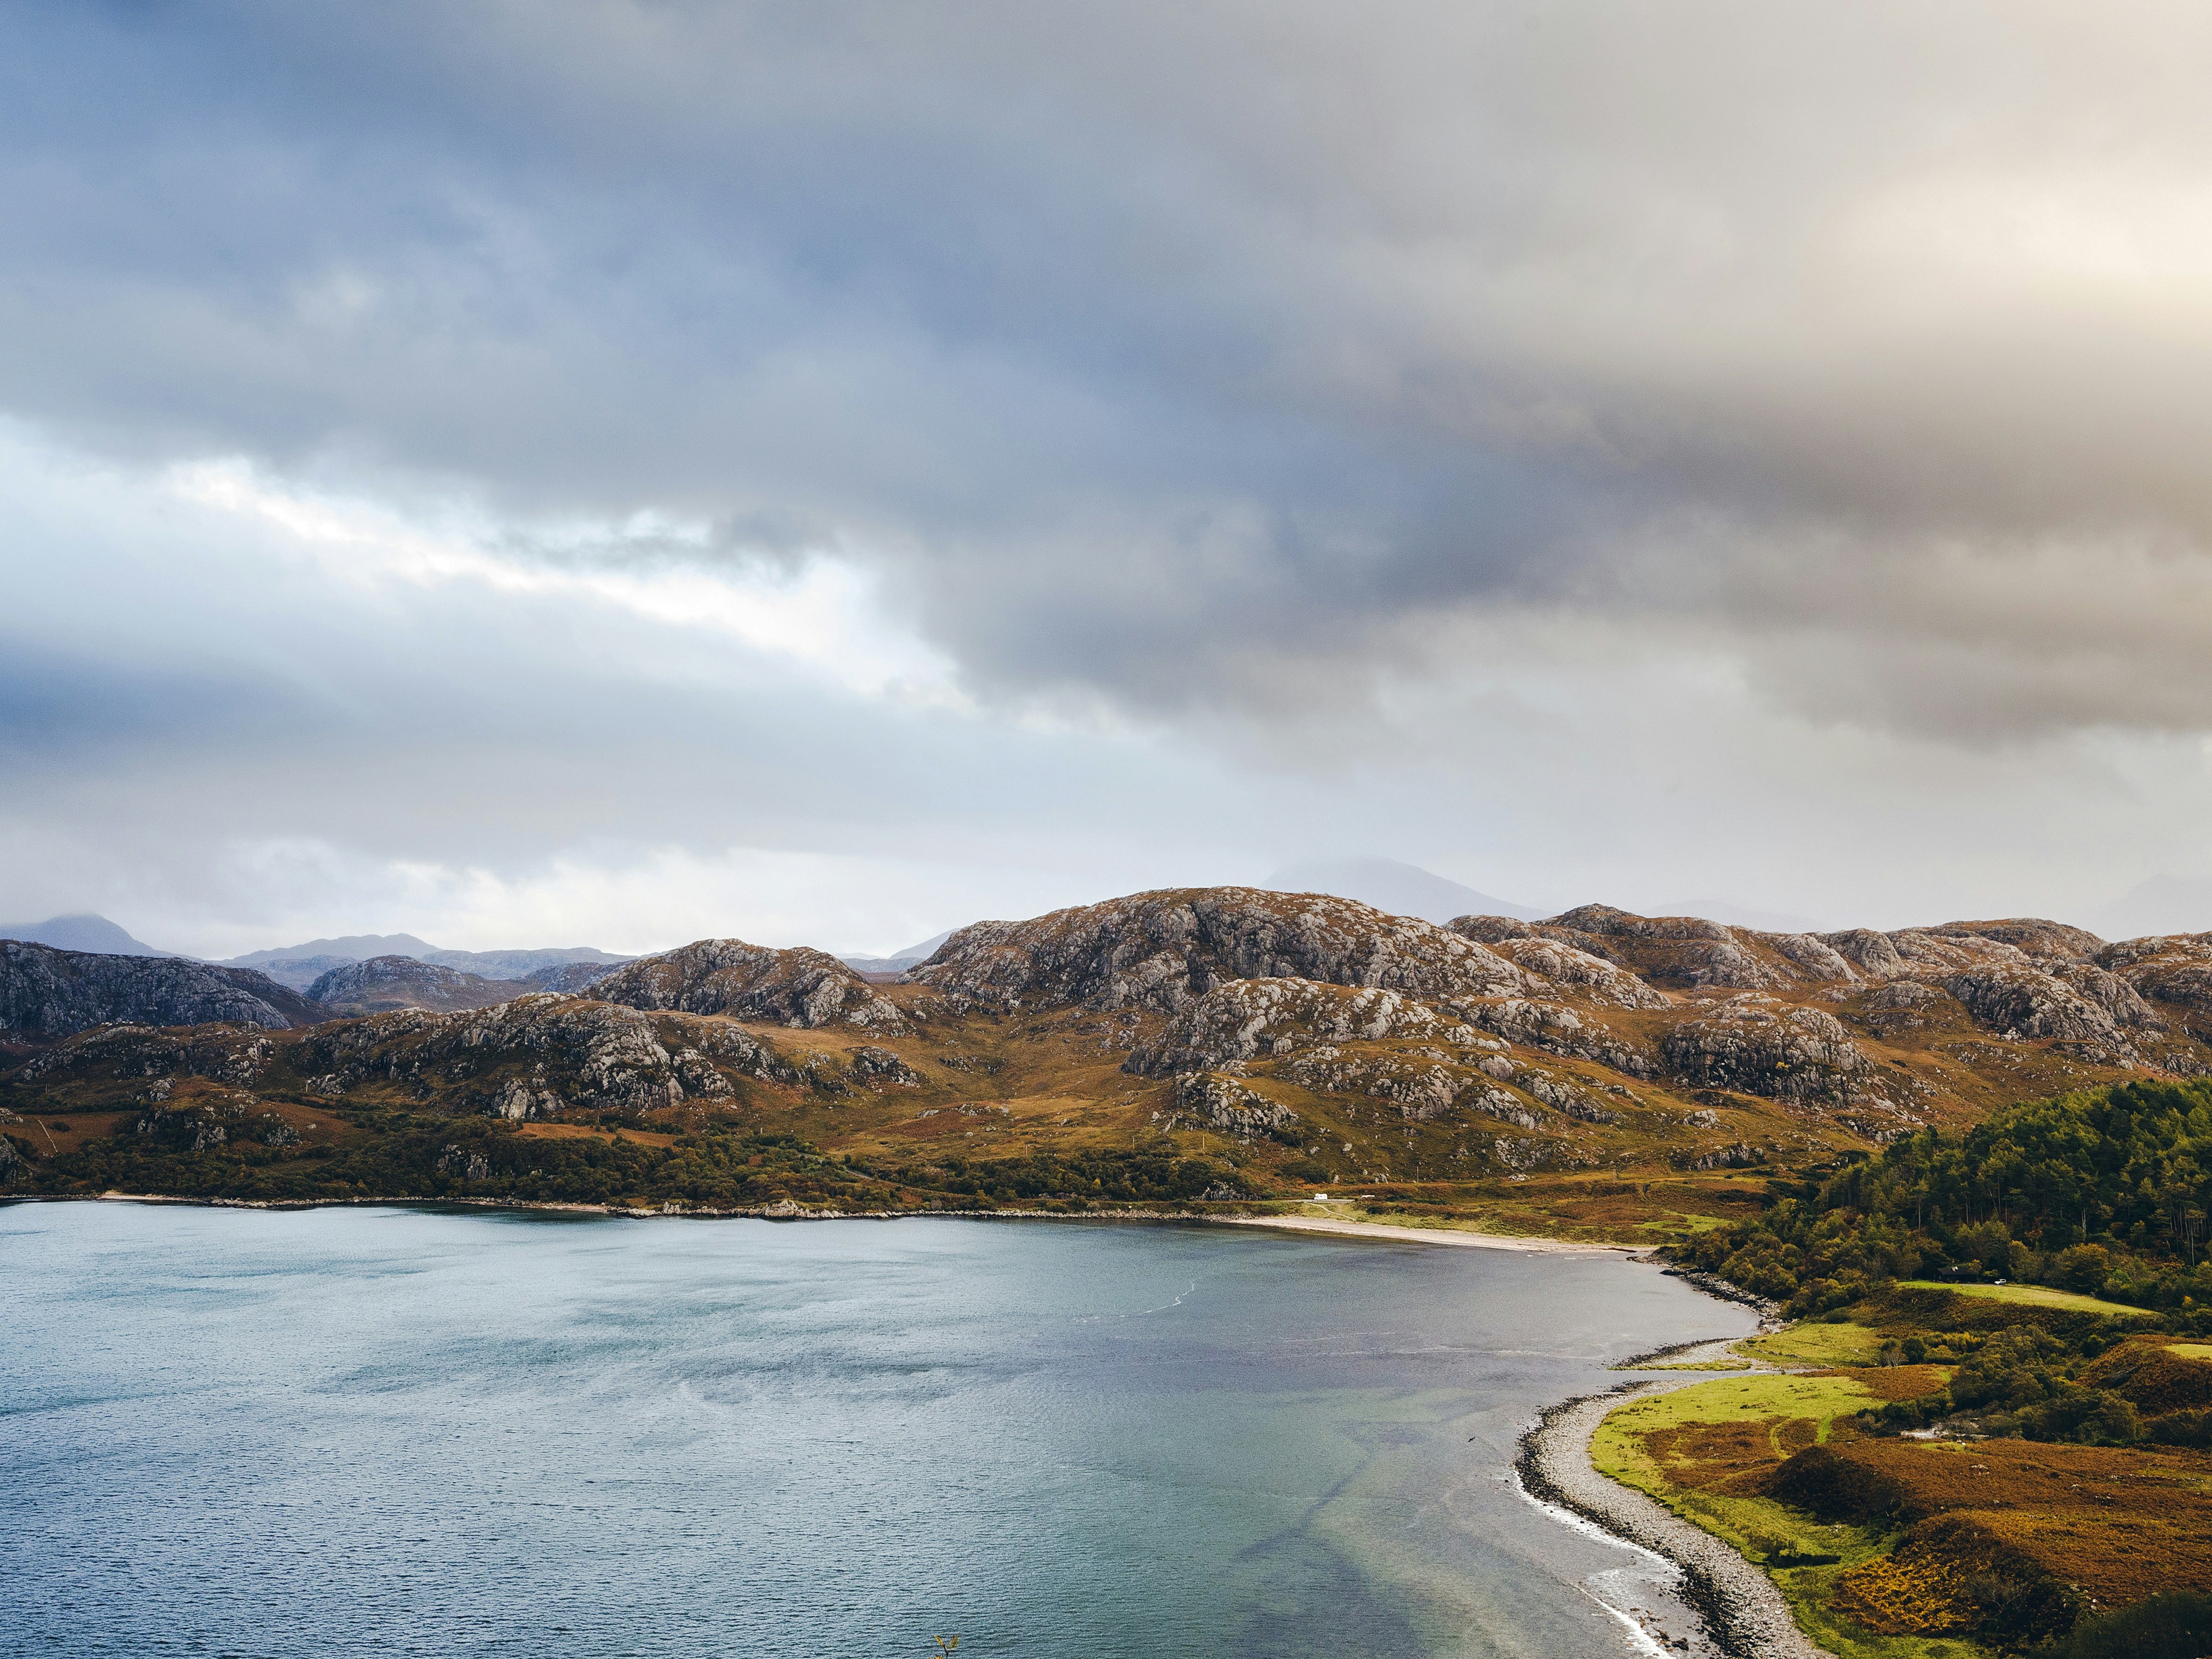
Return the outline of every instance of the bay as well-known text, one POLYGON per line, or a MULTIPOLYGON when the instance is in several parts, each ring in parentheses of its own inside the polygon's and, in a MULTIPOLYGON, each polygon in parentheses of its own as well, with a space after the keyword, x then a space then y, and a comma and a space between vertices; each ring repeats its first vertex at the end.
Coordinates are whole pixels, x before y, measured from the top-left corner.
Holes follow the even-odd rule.
POLYGON ((804 1224, 656 1221, 389 1207, 274 1212, 123 1204, 19 1204, 0 1208, 0 1653, 114 1655, 919 1656, 957 1632, 961 1655, 1167 1659, 1622 1655, 1633 1638, 1599 1601, 1665 1602, 1648 1559, 1540 1511, 1509 1478, 1516 1436, 1543 1405, 1618 1382, 1607 1363, 1664 1343, 1742 1334, 1749 1316, 1620 1257, 1534 1255, 1133 1223, 916 1219, 804 1224))

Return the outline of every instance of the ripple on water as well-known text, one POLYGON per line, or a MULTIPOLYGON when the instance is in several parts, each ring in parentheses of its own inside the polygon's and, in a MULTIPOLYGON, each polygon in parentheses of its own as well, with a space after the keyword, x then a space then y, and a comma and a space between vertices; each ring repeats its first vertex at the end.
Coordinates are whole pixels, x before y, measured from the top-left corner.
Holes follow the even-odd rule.
POLYGON ((963 1656, 1614 1656, 1629 1636, 1590 1596, 1595 1576, 1645 1571, 1619 1545, 1558 1525, 1504 1479, 1519 1427, 1550 1401, 1606 1385, 1605 1362, 1668 1342, 1748 1329, 1748 1316, 1620 1260, 1389 1246, 1216 1229, 1039 1223, 659 1224, 361 1208, 276 1213, 115 1205, 20 1205, 0 1210, 0 1488, 10 1494, 0 1559, 10 1590, 0 1654, 480 1655, 902 1655, 957 1630, 963 1656))

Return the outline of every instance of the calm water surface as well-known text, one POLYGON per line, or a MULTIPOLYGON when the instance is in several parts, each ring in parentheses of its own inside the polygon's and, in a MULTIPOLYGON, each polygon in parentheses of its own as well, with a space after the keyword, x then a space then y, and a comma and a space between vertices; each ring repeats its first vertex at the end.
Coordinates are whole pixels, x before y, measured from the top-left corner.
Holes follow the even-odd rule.
POLYGON ((962 1634, 961 1655, 1152 1659, 1624 1655, 1632 1638, 1591 1594, 1626 1603, 1660 1594, 1632 1552, 1560 1525, 1519 1497, 1506 1476, 1517 1432, 1544 1403, 1609 1384, 1605 1363, 1664 1342, 1745 1332, 1749 1316, 1627 1262, 1128 1224, 643 1222, 389 1209, 271 1213, 107 1204, 0 1206, 0 1655, 921 1656, 935 1633, 962 1634))

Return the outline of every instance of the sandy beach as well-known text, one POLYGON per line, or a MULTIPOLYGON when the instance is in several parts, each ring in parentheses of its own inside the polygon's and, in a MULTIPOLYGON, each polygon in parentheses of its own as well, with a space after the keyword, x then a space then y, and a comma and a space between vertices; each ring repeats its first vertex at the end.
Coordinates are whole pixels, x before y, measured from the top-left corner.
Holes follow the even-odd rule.
POLYGON ((1635 1246, 1596 1244, 1531 1237, 1485 1235, 1452 1229, 1403 1226, 1301 1215, 1210 1216, 1200 1218, 1218 1224, 1255 1227, 1339 1236, 1533 1253, 1638 1255, 1644 1252, 1635 1246))

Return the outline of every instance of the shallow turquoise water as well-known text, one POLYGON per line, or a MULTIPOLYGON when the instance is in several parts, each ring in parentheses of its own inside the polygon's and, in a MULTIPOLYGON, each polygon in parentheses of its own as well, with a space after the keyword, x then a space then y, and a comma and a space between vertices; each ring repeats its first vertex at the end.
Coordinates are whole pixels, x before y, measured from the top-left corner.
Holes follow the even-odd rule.
POLYGON ((0 1654, 921 1656, 937 1633, 961 1633, 964 1656, 1078 1655, 1114 1659, 1622 1655, 1629 1640, 1588 1591, 1638 1571, 1629 1552, 1564 1528, 1520 1498, 1505 1477, 1517 1431, 1542 1404, 1613 1382, 1602 1364, 1662 1342, 1743 1332, 1747 1316, 1624 1261, 1313 1239, 1222 1229, 1070 1222, 639 1222, 390 1208, 276 1213, 101 1204, 0 1207, 0 1654))

